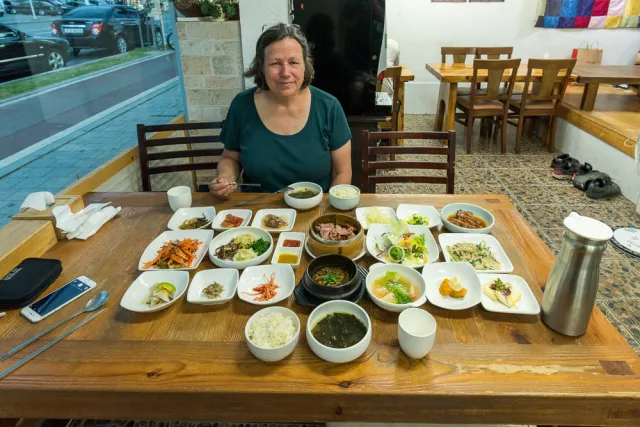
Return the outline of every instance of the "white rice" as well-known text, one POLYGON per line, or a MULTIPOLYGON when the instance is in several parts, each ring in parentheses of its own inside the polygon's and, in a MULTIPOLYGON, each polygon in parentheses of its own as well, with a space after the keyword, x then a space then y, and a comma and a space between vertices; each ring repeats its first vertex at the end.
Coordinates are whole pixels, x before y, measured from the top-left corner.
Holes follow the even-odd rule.
POLYGON ((296 333, 296 327, 291 318, 278 312, 271 312, 256 317, 252 320, 249 326, 249 338, 253 344, 259 347, 270 349, 279 347, 285 345, 293 339, 296 333))
POLYGON ((352 187, 340 187, 338 188, 334 188, 330 191, 335 197, 346 199, 354 197, 358 195, 358 190, 352 187))

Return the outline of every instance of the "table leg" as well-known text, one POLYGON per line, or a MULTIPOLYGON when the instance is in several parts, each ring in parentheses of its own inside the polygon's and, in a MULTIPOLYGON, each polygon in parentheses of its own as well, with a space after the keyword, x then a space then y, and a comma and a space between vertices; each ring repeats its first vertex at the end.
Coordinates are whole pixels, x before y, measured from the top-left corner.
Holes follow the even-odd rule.
POLYGON ((434 131, 443 131, 454 130, 457 90, 457 83, 441 82, 440 86, 434 131))
POLYGON ((599 87, 599 83, 586 83, 584 89, 583 96, 581 102, 581 110, 588 111, 593 111, 599 87))
POLYGON ((449 89, 446 108, 445 126, 444 130, 447 131, 454 130, 455 122, 455 117, 457 94, 457 83, 449 83, 449 89))
MULTIPOLYGON (((404 131, 405 128, 404 123, 405 96, 405 82, 400 81, 397 88, 398 92, 398 98, 400 101, 400 105, 397 116, 397 130, 400 132, 404 131)), ((402 146, 404 145, 404 139, 397 139, 397 145, 402 146)))

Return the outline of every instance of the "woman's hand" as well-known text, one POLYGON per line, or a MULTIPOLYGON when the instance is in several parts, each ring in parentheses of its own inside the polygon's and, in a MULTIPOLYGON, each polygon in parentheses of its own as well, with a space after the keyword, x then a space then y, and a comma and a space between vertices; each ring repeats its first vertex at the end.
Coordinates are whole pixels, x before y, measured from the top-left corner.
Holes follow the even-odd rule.
POLYGON ((211 182, 209 186, 209 191, 214 195, 222 199, 228 199, 235 191, 237 187, 236 183, 226 178, 222 177, 218 177, 211 182))

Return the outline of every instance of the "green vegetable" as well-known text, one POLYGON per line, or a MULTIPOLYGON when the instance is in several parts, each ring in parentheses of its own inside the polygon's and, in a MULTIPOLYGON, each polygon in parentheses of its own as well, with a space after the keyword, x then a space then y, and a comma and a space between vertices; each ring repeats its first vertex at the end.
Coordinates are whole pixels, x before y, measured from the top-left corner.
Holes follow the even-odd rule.
POLYGON ((269 249, 270 245, 271 244, 262 238, 261 238, 257 240, 252 244, 251 244, 250 248, 259 256, 263 254, 269 249))
POLYGON ((396 300, 397 304, 405 304, 413 302, 413 301, 409 294, 408 290, 401 284, 393 280, 386 282, 385 286, 389 292, 393 293, 396 300))
POLYGON ((428 225, 429 223, 429 218, 417 214, 413 214, 411 218, 407 220, 407 223, 413 225, 428 225))
POLYGON ((401 262, 405 257, 405 253, 404 249, 398 246, 392 246, 389 251, 389 255, 391 259, 397 262, 401 262))

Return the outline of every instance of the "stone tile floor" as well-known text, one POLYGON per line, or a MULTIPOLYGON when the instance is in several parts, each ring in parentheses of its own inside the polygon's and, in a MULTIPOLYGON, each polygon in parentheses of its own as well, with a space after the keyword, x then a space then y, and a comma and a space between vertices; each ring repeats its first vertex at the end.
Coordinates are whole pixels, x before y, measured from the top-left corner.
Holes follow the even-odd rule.
MULTIPOLYGON (((549 153, 536 139, 529 139, 524 144, 522 154, 514 155, 515 128, 508 127, 508 154, 502 155, 499 144, 479 136, 479 125, 476 124, 471 155, 465 153, 464 127, 457 125, 456 168, 456 194, 504 194, 508 196, 552 251, 557 255, 562 241, 563 231, 563 219, 572 211, 598 219, 612 226, 631 226, 640 227, 640 217, 635 210, 635 204, 623 197, 601 201, 590 200, 583 192, 573 187, 570 182, 557 180, 551 176, 550 162, 556 154, 549 153)), ((602 261, 597 305, 640 356, 640 260, 625 254, 609 244, 602 261)), ((411 184, 399 185, 379 185, 377 192, 386 193, 445 193, 444 185, 411 184)), ((432 130, 434 117, 425 115, 409 115, 405 117, 406 130, 423 131, 432 130)))

